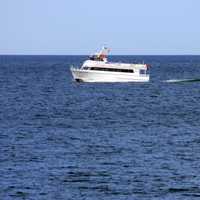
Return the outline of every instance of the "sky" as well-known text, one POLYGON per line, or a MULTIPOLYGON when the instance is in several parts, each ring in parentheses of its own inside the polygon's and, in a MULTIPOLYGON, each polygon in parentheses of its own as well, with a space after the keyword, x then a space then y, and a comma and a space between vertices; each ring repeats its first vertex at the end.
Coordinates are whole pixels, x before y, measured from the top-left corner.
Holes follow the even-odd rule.
POLYGON ((0 0, 0 54, 41 55, 86 55, 95 52, 104 45, 111 47, 111 53, 115 55, 183 55, 187 54, 200 55, 200 0, 0 0))

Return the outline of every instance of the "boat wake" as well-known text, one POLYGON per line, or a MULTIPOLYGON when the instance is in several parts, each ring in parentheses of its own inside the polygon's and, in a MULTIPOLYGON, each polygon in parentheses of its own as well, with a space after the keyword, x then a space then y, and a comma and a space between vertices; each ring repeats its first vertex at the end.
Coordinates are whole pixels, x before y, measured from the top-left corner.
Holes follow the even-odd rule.
POLYGON ((191 82, 200 82, 200 78, 196 79, 172 79, 163 81, 163 82, 168 83, 178 83, 191 82))

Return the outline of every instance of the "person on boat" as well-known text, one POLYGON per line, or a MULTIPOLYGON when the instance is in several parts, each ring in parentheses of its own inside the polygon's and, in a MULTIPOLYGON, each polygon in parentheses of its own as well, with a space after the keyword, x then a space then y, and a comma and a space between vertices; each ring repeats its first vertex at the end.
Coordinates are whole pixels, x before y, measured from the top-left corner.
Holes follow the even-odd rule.
POLYGON ((107 55, 109 52, 111 50, 105 47, 103 47, 101 51, 97 53, 96 54, 89 57, 90 60, 99 61, 107 62, 107 55))

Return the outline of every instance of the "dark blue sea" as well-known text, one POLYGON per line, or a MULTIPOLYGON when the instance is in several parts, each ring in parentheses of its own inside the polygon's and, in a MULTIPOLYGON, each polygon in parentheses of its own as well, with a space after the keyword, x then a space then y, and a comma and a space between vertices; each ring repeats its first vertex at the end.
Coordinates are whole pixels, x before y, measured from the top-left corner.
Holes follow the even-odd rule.
POLYGON ((151 81, 147 83, 74 83, 69 69, 71 65, 79 66, 85 60, 87 56, 0 56, 0 200, 7 200, 152 200, 187 200, 200 199, 200 56, 111 56, 109 60, 125 62, 143 62, 151 64, 151 81), (177 80, 179 81, 166 82, 169 80, 177 80))

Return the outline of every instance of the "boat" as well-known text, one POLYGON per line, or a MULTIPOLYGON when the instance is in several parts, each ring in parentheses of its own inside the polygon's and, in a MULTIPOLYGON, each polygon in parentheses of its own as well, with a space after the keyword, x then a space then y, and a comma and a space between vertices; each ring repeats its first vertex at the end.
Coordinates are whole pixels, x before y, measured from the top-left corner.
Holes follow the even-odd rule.
POLYGON ((95 54, 90 56, 83 64, 80 68, 76 68, 72 65, 70 69, 73 77, 77 82, 148 82, 150 78, 149 72, 149 68, 150 66, 146 64, 141 64, 113 62, 108 62, 108 57, 107 59, 108 54, 110 51, 110 49, 106 47, 103 47, 101 51, 95 54))

